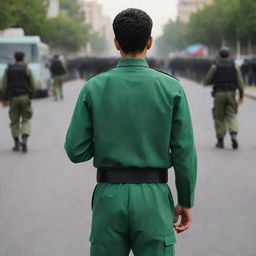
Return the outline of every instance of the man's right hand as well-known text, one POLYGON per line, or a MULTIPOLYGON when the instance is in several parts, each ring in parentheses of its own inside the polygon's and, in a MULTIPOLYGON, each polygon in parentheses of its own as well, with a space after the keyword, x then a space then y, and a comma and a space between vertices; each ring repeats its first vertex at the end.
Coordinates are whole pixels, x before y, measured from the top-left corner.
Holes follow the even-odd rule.
POLYGON ((192 220, 192 209, 190 208, 183 207, 179 205, 177 205, 175 209, 174 225, 173 226, 176 232, 179 233, 180 233, 186 230, 190 227, 192 220), (180 217, 180 221, 179 219, 180 217))
POLYGON ((239 98, 237 102, 238 105, 242 105, 243 103, 243 98, 239 98))

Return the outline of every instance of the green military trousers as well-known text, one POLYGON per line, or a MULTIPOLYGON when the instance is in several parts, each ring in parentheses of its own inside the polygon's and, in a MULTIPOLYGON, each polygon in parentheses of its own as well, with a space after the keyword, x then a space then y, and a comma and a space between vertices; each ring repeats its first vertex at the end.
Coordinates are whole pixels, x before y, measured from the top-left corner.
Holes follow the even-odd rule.
POLYGON ((142 184, 121 184, 99 183, 95 189, 92 201, 93 216, 92 219, 92 226, 90 238, 91 245, 90 256, 128 256, 132 249, 134 256, 174 256, 175 235, 173 229, 174 205, 171 193, 167 184, 154 183, 142 184))
POLYGON ((54 76, 53 79, 53 92, 55 99, 58 99, 59 96, 62 100, 63 96, 63 76, 54 76))
POLYGON ((30 121, 32 117, 32 114, 31 101, 28 95, 20 95, 22 96, 17 96, 12 98, 10 102, 10 106, 9 115, 11 122, 10 124, 12 136, 17 137, 21 134, 25 134, 30 135, 31 131, 31 125, 30 121))
POLYGON ((217 138, 223 138, 228 130, 230 132, 238 132, 237 112, 238 108, 235 96, 235 92, 217 92, 214 97, 214 106, 212 111, 215 124, 215 126, 216 134, 217 138))

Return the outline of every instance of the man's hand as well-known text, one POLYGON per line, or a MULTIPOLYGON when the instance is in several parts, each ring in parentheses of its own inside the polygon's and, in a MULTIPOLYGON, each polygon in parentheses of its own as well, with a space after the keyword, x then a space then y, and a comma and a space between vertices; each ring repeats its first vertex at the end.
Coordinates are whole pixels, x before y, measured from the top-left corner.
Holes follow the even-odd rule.
POLYGON ((243 103, 243 98, 239 98, 237 102, 238 105, 242 105, 243 103))
POLYGON ((192 221, 192 209, 190 208, 183 207, 179 205, 177 205, 175 209, 174 225, 173 226, 176 232, 179 233, 180 233, 188 229, 189 228, 192 221), (179 221, 179 217, 180 217, 180 221, 179 221), (179 222, 178 224, 178 220, 179 222))

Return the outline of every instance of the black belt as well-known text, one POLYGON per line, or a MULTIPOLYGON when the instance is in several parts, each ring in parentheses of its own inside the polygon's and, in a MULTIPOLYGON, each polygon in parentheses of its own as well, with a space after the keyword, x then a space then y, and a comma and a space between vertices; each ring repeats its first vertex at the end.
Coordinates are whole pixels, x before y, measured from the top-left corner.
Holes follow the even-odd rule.
POLYGON ((154 168, 144 168, 129 167, 125 168, 98 168, 97 171, 97 182, 100 183, 167 183, 168 181, 168 169, 154 168))

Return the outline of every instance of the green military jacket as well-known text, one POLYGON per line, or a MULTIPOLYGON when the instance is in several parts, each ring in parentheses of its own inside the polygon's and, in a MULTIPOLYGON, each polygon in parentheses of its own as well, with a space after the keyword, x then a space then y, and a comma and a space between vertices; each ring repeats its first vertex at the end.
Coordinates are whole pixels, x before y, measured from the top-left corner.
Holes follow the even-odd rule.
POLYGON ((190 113, 185 94, 178 80, 168 75, 150 68, 145 59, 129 58, 122 58, 116 68, 93 77, 87 81, 80 93, 66 137, 65 148, 70 160, 76 163, 86 161, 93 157, 95 167, 142 167, 167 168, 174 167, 179 204, 186 207, 192 207, 194 202, 194 191, 196 180, 197 157, 194 142, 190 113))

